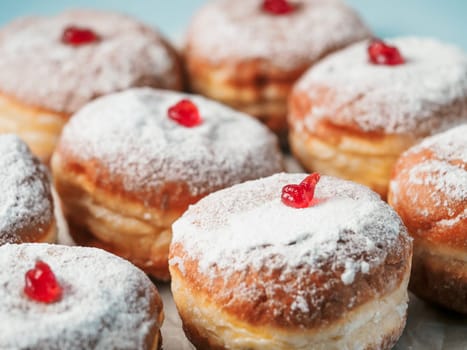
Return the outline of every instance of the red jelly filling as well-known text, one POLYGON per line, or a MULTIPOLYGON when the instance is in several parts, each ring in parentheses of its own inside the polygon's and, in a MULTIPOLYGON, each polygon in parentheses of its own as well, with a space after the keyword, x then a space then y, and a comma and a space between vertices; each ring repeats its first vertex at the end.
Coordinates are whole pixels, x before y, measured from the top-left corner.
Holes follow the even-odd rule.
POLYGON ((321 176, 317 173, 313 173, 305 178, 300 184, 290 184, 283 187, 282 192, 281 199, 284 204, 291 207, 296 208, 306 208, 311 206, 317 202, 313 200, 314 198, 315 188, 321 176))
POLYGON ((25 283, 24 292, 30 299, 44 303, 52 303, 60 300, 62 293, 62 289, 49 265, 44 262, 39 260, 36 263, 34 268, 26 272, 25 277, 25 283))
POLYGON ((202 123, 202 119, 200 115, 199 111, 196 105, 192 101, 184 99, 179 102, 173 106, 169 108, 168 113, 169 118, 175 121, 179 124, 186 127, 193 127, 198 125, 202 123))
POLYGON ((69 26, 63 31, 62 38, 62 43, 73 46, 77 46, 89 44, 99 41, 100 37, 96 33, 90 29, 73 26, 69 26))
POLYGON ((405 61, 399 50, 395 46, 391 46, 379 39, 375 39, 369 44, 368 48, 368 52, 369 58, 371 63, 379 65, 397 65, 404 64, 405 61))

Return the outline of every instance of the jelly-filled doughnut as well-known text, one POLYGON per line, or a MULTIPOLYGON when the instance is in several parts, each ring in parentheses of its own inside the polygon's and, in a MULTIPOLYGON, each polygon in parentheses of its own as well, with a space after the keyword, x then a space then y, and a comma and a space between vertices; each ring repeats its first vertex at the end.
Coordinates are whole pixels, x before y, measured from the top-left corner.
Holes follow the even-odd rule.
POLYGON ((306 169, 351 180, 366 185, 386 198, 392 168, 401 153, 425 137, 445 130, 450 127, 467 121, 467 55, 458 48, 427 38, 405 37, 384 41, 378 40, 361 42, 328 57, 310 69, 296 85, 291 96, 289 120, 290 126, 290 140, 292 151, 306 169))
POLYGON ((282 160, 275 135, 257 121, 241 113, 201 97, 165 91, 144 88, 130 90, 101 98, 91 103, 74 116, 65 128, 52 160, 52 168, 56 187, 64 205, 64 211, 76 241, 81 244, 98 245, 130 260, 147 272, 160 279, 169 279, 167 260, 172 224, 190 205, 211 192, 245 181, 271 175, 282 170, 282 160))
POLYGON ((160 328, 163 321, 162 302, 154 285, 145 274, 130 263, 100 249, 32 243, 34 244, 8 244, 0 247, 0 312, 2 319, 0 330, 0 348, 5 349, 133 349, 154 350, 161 347, 160 328))
POLYGON ((416 295, 450 309, 467 314, 467 123, 445 132, 428 138, 402 155, 395 166, 390 184, 389 202, 399 214, 406 225, 409 232, 414 238, 414 255, 410 288, 416 295))
POLYGON ((407 286, 409 280, 412 252, 411 240, 397 214, 373 192, 366 187, 332 177, 300 174, 279 174, 270 177, 233 186, 203 198, 174 223, 169 265, 172 276, 172 292, 188 338, 200 349, 391 349, 401 334, 405 324, 408 297, 407 286))
POLYGON ((29 17, 18 19, 0 29, 0 133, 16 133, 28 143, 34 153, 44 161, 48 162, 62 128, 70 116, 85 104, 96 97, 136 86, 148 86, 167 89, 181 89, 183 84, 180 60, 174 50, 165 39, 152 28, 129 17, 114 13, 89 10, 71 10, 52 17, 29 17))
POLYGON ((187 69, 193 91, 220 101, 260 119, 274 131, 280 134, 286 134, 287 99, 293 84, 310 66, 329 53, 370 36, 370 32, 363 23, 358 14, 339 0, 322 1, 318 0, 295 1, 283 0, 248 0, 238 1, 223 0, 208 2, 194 17, 188 31, 185 50, 187 69))

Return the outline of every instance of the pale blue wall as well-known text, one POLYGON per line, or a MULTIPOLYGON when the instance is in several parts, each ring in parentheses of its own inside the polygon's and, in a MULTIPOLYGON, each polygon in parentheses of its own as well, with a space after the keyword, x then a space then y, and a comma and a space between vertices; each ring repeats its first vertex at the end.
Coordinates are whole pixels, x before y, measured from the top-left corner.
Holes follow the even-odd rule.
MULTIPOLYGON (((408 34, 434 36, 459 45, 467 49, 467 0, 348 0, 348 3, 358 9, 379 36, 403 35, 408 34)), ((176 34, 182 32, 192 12, 206 0, 74 0, 0 0, 0 25, 18 16, 29 14, 43 14, 54 13, 66 8, 75 7, 92 7, 104 9, 112 9, 130 13, 149 23, 156 25, 164 32, 168 34, 176 34)))

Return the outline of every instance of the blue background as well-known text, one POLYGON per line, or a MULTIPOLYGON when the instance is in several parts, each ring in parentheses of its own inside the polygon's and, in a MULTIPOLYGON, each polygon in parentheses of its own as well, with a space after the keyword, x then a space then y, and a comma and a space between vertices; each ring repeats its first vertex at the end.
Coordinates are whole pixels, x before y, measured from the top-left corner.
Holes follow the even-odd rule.
MULTIPOLYGON (((467 50, 467 0, 347 0, 347 2, 358 10, 373 29, 376 34, 383 37, 409 34, 416 35, 433 36, 458 45, 467 50)), ((155 25, 165 33, 169 35, 181 35, 191 15, 205 0, 74 0, 0 0, 0 26, 18 16, 36 14, 52 14, 64 9, 83 7, 118 10, 132 14, 148 23, 155 25)))

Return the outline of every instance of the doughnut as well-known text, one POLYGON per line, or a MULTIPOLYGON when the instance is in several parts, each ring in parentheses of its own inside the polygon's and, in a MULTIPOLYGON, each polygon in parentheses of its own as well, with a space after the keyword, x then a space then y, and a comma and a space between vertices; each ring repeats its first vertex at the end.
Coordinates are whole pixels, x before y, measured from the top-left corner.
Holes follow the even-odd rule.
POLYGON ((445 130, 467 120, 467 56, 458 48, 427 38, 403 37, 386 41, 361 42, 332 55, 313 67, 299 80, 291 95, 288 119, 290 128, 289 139, 293 153, 308 171, 314 171, 354 181, 368 186, 385 198, 387 193, 392 168, 401 153, 425 137, 445 130), (367 49, 382 48, 391 55, 391 51, 402 63, 388 61, 386 65, 371 63, 372 56, 368 57, 367 49))
POLYGON ((62 128, 70 116, 89 101, 99 96, 137 86, 147 86, 169 89, 181 89, 183 84, 182 79, 182 70, 179 59, 174 50, 154 29, 124 15, 88 10, 71 10, 52 17, 30 17, 18 19, 0 29, 0 133, 15 133, 21 136, 41 160, 48 162, 62 128))
POLYGON ((103 97, 89 104, 71 118, 64 130, 52 160, 52 169, 57 190, 63 201, 65 215, 69 222, 74 239, 82 245, 91 245, 106 249, 131 261, 148 273, 161 280, 169 280, 167 256, 171 237, 171 225, 190 205, 209 193, 240 182, 271 175, 282 170, 282 160, 275 135, 254 119, 216 103, 197 96, 146 88, 139 88, 103 97), (192 116, 200 118, 199 123, 190 127, 181 124, 168 115, 177 111, 189 118, 181 123, 193 121, 192 116))
POLYGON ((467 123, 447 131, 428 138, 404 153, 396 163, 391 179, 388 198, 390 203, 402 218, 414 240, 414 254, 412 272, 409 288, 418 296, 426 300, 467 315, 467 123))
POLYGON ((0 286, 0 312, 2 316, 2 327, 0 327, 0 349, 48 349, 52 350, 67 349, 134 349, 151 350, 160 349, 161 342, 160 327, 163 321, 162 302, 154 285, 145 274, 130 263, 100 249, 33 243, 19 245, 9 244, 0 247, 0 286))
POLYGON ((45 168, 31 153, 27 145, 16 136, 9 134, 0 135, 0 190, 1 194, 0 209, 0 245, 8 243, 42 242, 54 243, 56 239, 56 227, 54 215, 54 208, 48 173, 45 168))
POLYGON ((169 265, 172 277, 172 292, 188 338, 199 349, 276 349, 390 349, 400 336, 405 325, 408 296, 407 290, 412 254, 412 242, 397 214, 373 192, 366 187, 324 175, 314 188, 315 193, 308 206, 296 208, 283 204, 284 190, 293 186, 297 191, 304 186, 305 174, 282 174, 247 182, 211 194, 189 208, 185 214, 173 224, 173 240, 170 248, 169 265))
POLYGON ((327 54, 370 36, 370 32, 356 13, 339 0, 322 1, 318 0, 300 1, 274 0, 249 0, 239 1, 221 0, 208 2, 194 17, 188 29, 185 48, 185 58, 191 87, 193 91, 220 101, 260 119, 274 131, 280 134, 286 134, 286 124, 287 99, 293 84, 310 66, 327 54), (277 6, 286 8, 285 13, 277 13, 277 6))

